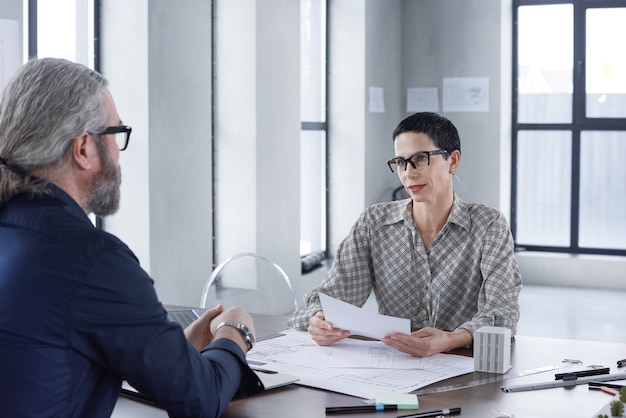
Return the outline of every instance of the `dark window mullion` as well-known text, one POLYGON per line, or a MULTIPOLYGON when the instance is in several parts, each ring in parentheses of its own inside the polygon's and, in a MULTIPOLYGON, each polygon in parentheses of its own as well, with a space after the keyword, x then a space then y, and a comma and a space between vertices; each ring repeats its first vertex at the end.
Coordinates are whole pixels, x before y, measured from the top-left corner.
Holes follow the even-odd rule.
POLYGON ((38 29, 37 6, 38 0, 28 0, 28 59, 37 57, 38 52, 37 39, 38 29))
POLYGON ((322 131, 326 132, 327 130, 327 123, 325 122, 303 122, 305 121, 301 122, 301 130, 306 131, 322 131))
POLYGON ((572 132, 572 146, 571 175, 572 181, 571 186, 570 213, 571 211, 570 226, 570 248, 574 253, 578 252, 579 248, 580 206, 580 176, 581 148, 580 139, 581 133, 580 129, 574 129, 572 132))
POLYGON ((517 161, 518 133, 519 129, 518 120, 518 96, 519 92, 518 88, 519 82, 518 42, 519 19, 518 16, 519 4, 518 0, 514 0, 512 15, 512 26, 513 30, 512 37, 513 42, 512 55, 513 59, 512 66, 513 73, 512 80, 512 93, 511 97, 512 101, 512 138, 511 161, 511 209, 510 207, 511 231, 513 236, 514 242, 517 242, 517 187, 518 180, 517 171, 517 161))
POLYGON ((581 162, 581 132, 582 128, 580 124, 584 117, 586 110, 585 49, 586 30, 585 29, 585 11, 579 2, 574 2, 573 19, 574 36, 573 55, 573 70, 572 127, 571 187, 570 232, 570 247, 573 253, 579 252, 580 203, 580 192, 581 174, 580 170, 581 162))

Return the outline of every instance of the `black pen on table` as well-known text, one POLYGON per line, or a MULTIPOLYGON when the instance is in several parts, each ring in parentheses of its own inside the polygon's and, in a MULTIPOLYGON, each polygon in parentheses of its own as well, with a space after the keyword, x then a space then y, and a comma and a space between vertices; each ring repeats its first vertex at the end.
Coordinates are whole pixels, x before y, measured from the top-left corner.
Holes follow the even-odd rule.
POLYGON ((456 414, 461 414, 461 407, 454 407, 456 408, 443 409, 435 411, 432 411, 414 414, 401 415, 396 418, 425 418, 441 416, 456 414))
POLYGON ((325 414, 342 413, 371 412, 380 411, 394 410, 398 410, 398 405, 384 404, 374 404, 372 405, 364 405, 348 406, 326 407, 325 412, 327 413, 325 414))
POLYGON ((258 372, 269 374, 278 374, 278 372, 276 371, 264 369, 256 368, 251 368, 253 371, 258 372))
POLYGON ((621 359, 623 360, 618 360, 617 363, 617 367, 621 368, 622 367, 626 366, 626 359, 621 359))

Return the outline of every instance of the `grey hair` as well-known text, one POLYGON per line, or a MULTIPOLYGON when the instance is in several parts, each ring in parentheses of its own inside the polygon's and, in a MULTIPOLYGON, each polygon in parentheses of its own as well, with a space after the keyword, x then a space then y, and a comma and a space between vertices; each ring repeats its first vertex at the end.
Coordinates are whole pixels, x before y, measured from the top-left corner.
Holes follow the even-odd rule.
POLYGON ((81 64, 58 58, 32 59, 17 70, 0 95, 0 207, 18 193, 29 193, 34 196, 48 193, 46 181, 27 175, 34 170, 57 168, 71 161, 70 157, 72 140, 85 132, 100 132, 106 128, 108 117, 102 94, 107 88, 107 80, 97 72, 81 64))

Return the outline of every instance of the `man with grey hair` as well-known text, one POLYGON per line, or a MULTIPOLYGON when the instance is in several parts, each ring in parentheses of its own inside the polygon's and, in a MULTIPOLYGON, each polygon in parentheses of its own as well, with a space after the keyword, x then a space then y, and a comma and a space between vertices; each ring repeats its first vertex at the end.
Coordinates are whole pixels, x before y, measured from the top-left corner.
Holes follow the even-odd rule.
POLYGON ((18 70, 0 95, 0 405, 5 416, 38 416, 106 417, 111 415, 124 378, 173 416, 220 416, 233 397, 252 395, 264 388, 244 358, 255 330, 252 318, 240 308, 223 309, 222 305, 211 309, 183 331, 178 325, 168 321, 166 312, 156 295, 152 281, 129 248, 114 236, 94 227, 88 217, 89 213, 104 216, 114 213, 119 207, 121 175, 118 162, 119 152, 128 146, 131 128, 122 124, 104 77, 85 66, 60 59, 32 59, 18 70))

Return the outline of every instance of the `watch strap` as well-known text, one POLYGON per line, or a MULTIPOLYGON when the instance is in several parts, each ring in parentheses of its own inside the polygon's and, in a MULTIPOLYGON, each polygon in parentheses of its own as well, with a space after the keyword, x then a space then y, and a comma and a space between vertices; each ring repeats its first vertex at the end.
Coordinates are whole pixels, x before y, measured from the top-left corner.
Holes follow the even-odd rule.
POLYGON ((230 321, 224 321, 219 323, 216 329, 216 331, 225 326, 233 327, 241 334, 248 347, 248 350, 252 349, 255 342, 254 336, 250 331, 247 326, 242 324, 230 321))

